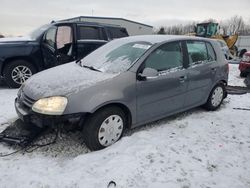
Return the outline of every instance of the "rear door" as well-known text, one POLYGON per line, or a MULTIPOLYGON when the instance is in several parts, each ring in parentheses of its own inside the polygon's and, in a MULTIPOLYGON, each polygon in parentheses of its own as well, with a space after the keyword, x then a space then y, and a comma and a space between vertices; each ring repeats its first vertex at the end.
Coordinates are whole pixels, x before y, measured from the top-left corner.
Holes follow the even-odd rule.
POLYGON ((101 46, 107 43, 107 38, 102 27, 94 26, 78 25, 77 30, 78 30, 77 39, 77 49, 78 59, 85 57, 87 55, 101 46))
POLYGON ((187 75, 186 70, 183 66, 184 62, 183 53, 181 42, 170 42, 162 45, 152 52, 145 61, 140 71, 141 73, 144 68, 152 68, 158 70, 158 76, 154 78, 149 78, 142 81, 138 79, 136 84, 137 90, 137 122, 139 123, 156 119, 160 117, 180 111, 183 107, 184 103, 185 95, 187 87, 186 79, 187 75))
POLYGON ((216 56, 213 48, 211 44, 207 42, 203 41, 188 41, 186 42, 189 59, 189 66, 187 70, 188 72, 188 82, 187 97, 185 101, 185 107, 189 107, 194 106, 201 104, 205 102, 208 95, 214 82, 218 64, 216 62, 216 56))

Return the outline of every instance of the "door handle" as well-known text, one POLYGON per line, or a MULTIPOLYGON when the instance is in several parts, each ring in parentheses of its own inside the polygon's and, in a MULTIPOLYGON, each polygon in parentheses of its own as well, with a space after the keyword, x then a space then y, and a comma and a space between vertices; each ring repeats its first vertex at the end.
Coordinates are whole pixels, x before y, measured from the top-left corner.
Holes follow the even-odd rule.
POLYGON ((187 76, 180 76, 179 79, 180 82, 183 83, 184 83, 187 78, 187 76))
POLYGON ((215 73, 216 72, 216 68, 211 68, 212 73, 215 73))

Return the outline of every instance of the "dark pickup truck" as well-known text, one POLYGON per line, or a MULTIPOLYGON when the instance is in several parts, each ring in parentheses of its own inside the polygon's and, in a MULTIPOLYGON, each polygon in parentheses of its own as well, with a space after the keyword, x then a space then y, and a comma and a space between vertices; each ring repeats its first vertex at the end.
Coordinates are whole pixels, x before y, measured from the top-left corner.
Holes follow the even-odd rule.
POLYGON ((114 39, 128 36, 126 29, 119 26, 85 22, 56 22, 43 26, 33 31, 28 37, 8 38, 0 39, 0 76, 2 81, 3 79, 9 87, 16 88, 26 81, 32 75, 42 70, 66 63, 82 58, 99 47, 111 40, 114 39))

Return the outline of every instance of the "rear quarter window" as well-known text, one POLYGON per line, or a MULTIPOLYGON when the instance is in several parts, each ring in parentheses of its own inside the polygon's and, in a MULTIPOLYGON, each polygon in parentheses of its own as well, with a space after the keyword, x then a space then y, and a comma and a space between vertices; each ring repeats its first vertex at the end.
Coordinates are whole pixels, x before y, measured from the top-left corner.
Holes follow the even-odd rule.
POLYGON ((113 39, 118 38, 126 37, 128 36, 127 32, 125 28, 120 28, 111 27, 107 28, 109 36, 111 36, 109 37, 113 39))
POLYGON ((208 61, 216 61, 216 55, 214 49, 211 44, 207 42, 206 45, 207 45, 208 57, 208 61))

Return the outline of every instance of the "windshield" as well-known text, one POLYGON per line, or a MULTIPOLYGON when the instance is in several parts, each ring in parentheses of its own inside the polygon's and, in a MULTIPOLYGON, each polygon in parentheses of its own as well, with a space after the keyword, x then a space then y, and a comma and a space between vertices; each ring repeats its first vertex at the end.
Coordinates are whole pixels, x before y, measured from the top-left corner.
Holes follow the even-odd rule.
POLYGON ((210 37, 216 34, 217 30, 217 24, 215 23, 211 23, 207 24, 202 24, 197 26, 197 36, 208 37, 210 37))
POLYGON ((128 38, 124 39, 120 39, 114 40, 103 46, 87 56, 81 61, 81 66, 93 68, 102 72, 111 73, 118 73, 123 72, 127 70, 132 66, 134 62, 140 58, 152 45, 151 43, 143 41, 131 41, 130 42, 128 38))
POLYGON ((50 27, 50 24, 45 24, 47 25, 44 25, 32 31, 29 35, 31 38, 32 39, 36 39, 41 36, 42 33, 50 27))

